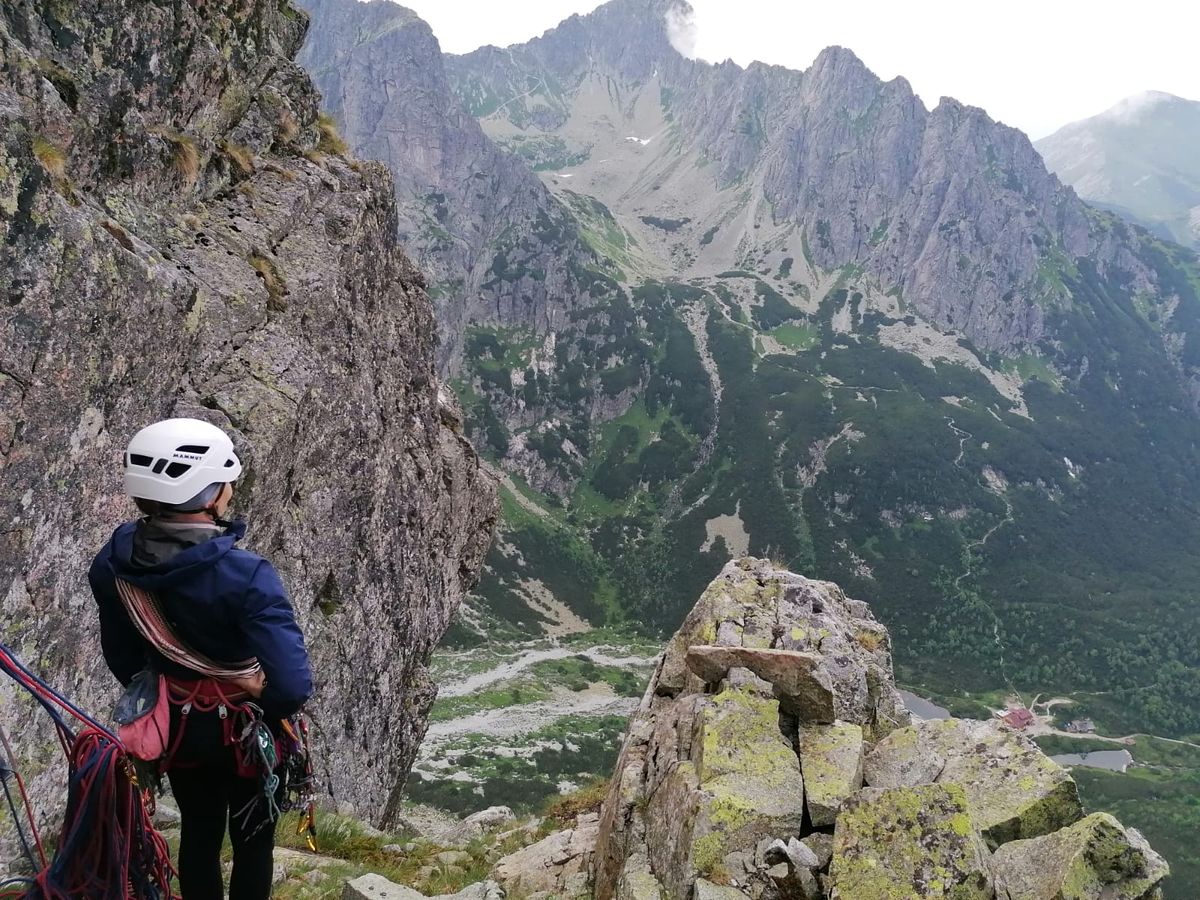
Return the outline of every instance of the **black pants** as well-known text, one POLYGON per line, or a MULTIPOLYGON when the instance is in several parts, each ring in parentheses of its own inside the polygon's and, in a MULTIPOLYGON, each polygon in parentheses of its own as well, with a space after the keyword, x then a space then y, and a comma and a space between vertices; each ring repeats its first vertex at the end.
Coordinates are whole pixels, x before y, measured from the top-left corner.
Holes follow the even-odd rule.
MULTIPOLYGON (((181 815, 181 838, 178 864, 180 888, 183 900, 225 900, 221 864, 221 849, 228 826, 234 856, 229 888, 228 900, 267 900, 271 896, 275 826, 270 820, 260 778, 239 777, 233 749, 225 744, 217 713, 190 713, 177 754, 167 775, 181 815), (250 803, 255 803, 247 820, 238 814, 250 803)), ((178 709, 172 709, 172 737, 181 725, 178 709)))

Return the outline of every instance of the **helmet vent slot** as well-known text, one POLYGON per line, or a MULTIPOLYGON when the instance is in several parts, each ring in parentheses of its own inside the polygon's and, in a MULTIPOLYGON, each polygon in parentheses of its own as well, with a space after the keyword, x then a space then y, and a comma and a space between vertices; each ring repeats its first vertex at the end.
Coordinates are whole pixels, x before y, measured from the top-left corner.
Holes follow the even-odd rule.
POLYGON ((131 453, 129 456, 130 463, 137 466, 148 467, 152 465, 153 461, 152 457, 141 454, 131 453))
POLYGON ((235 464, 233 459, 227 459, 224 464, 225 468, 233 467, 235 464))
POLYGON ((192 465, 176 462, 172 462, 167 466, 165 471, 168 477, 177 478, 189 471, 192 465))
POLYGON ((176 452, 198 454, 202 455, 209 451, 210 447, 198 445, 183 445, 176 448, 176 452))
POLYGON ((151 470, 155 474, 161 474, 167 464, 167 460, 164 458, 159 458, 151 470))

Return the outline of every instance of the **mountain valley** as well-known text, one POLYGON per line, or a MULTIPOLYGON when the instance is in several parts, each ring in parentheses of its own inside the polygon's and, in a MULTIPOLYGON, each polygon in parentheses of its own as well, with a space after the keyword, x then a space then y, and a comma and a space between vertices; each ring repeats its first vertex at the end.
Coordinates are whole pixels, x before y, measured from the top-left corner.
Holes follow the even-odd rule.
MULTIPOLYGON (((1063 716, 1092 716, 1103 733, 1200 734, 1195 603, 1198 491, 1200 268, 1194 252, 1080 200, 1053 176, 1025 135, 949 98, 927 110, 903 79, 881 82, 846 48, 829 48, 805 71, 691 61, 673 48, 666 17, 688 11, 665 0, 616 0, 520 46, 445 56, 424 21, 393 3, 304 0, 315 20, 302 56, 354 151, 384 160, 396 173, 402 235, 429 274, 444 338, 439 360, 466 410, 471 437, 502 481, 503 524, 480 587, 446 645, 460 666, 485 647, 512 656, 596 644, 583 628, 668 632, 726 560, 751 552, 839 584, 870 603, 893 632, 898 680, 960 713, 980 716, 1046 694, 1072 699, 1063 716)), ((551 776, 504 753, 477 755, 492 728, 443 698, 439 715, 468 729, 443 742, 409 783, 415 795, 456 809, 499 797, 520 776, 550 787, 551 776)), ((502 739, 530 760, 568 733, 598 736, 593 774, 604 775, 616 751, 615 693, 588 714, 547 722, 539 712, 574 677, 557 674, 530 695, 518 680, 476 697, 530 728, 502 739)))

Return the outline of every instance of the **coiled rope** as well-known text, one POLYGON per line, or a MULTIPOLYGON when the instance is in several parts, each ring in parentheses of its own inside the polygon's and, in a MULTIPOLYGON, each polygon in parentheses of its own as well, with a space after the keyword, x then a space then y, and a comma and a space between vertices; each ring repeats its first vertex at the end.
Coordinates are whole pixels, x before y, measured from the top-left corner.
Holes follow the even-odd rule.
POLYGON ((8 647, 0 642, 0 669, 33 697, 50 717, 67 757, 69 773, 67 810, 54 856, 48 862, 24 785, 16 769, 16 759, 5 735, 4 746, 7 763, 3 768, 4 794, 11 808, 15 806, 8 784, 15 781, 30 830, 27 838, 14 807, 20 841, 33 875, 0 881, 0 897, 27 900, 177 900, 170 890, 174 874, 167 845, 153 827, 143 790, 139 787, 131 760, 115 735, 34 674, 8 647))

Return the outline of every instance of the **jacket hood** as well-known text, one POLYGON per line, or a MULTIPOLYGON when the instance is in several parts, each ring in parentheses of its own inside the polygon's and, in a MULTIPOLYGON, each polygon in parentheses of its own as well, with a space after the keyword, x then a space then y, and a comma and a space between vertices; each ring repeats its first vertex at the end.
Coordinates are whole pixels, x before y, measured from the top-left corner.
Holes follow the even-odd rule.
POLYGON ((223 535, 186 548, 160 564, 149 566, 139 566, 132 563, 133 545, 137 522, 128 523, 117 529, 110 542, 109 564, 114 575, 150 591, 168 588, 179 582, 194 578, 202 571, 215 565, 232 550, 245 533, 245 522, 238 519, 230 525, 223 535))

